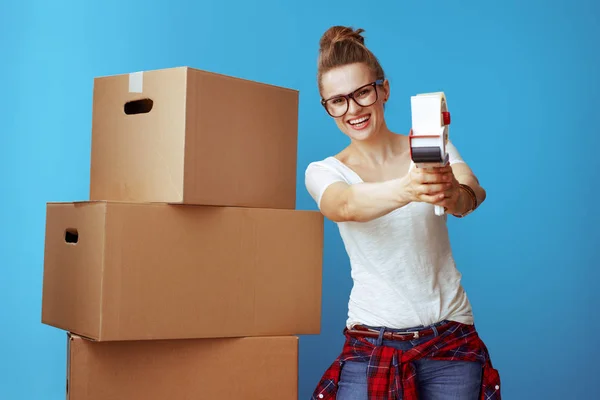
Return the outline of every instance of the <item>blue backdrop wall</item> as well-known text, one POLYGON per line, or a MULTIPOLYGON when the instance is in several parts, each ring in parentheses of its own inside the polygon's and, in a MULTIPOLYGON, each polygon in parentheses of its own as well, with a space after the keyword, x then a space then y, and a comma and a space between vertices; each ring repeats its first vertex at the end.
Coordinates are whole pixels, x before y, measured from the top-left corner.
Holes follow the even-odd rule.
MULTIPOLYGON (((594 205, 600 199, 598 119, 600 3, 592 0, 468 1, 364 1, 326 2, 228 1, 208 0, 201 2, 178 0, 148 2, 3 0, 0 9, 0 399, 63 399, 65 387, 65 333, 40 324, 45 214, 45 202, 88 198, 92 84, 95 76, 185 65, 297 89, 301 92, 298 159, 298 209, 316 209, 303 186, 303 170, 309 162, 335 153, 348 143, 321 108, 314 81, 319 36, 332 24, 347 24, 366 29, 367 43, 382 60, 393 89, 386 116, 393 131, 408 132, 410 121, 410 94, 445 90, 453 114, 452 139, 488 190, 488 200, 478 212, 463 220, 450 220, 453 248, 476 314, 478 327, 501 374, 506 399, 584 399, 595 389, 600 353, 595 335, 600 328, 598 313, 599 215, 594 205)), ((301 337, 299 399, 307 399, 318 378, 339 351, 350 285, 349 266, 335 225, 327 221, 324 257, 322 335, 301 337)))

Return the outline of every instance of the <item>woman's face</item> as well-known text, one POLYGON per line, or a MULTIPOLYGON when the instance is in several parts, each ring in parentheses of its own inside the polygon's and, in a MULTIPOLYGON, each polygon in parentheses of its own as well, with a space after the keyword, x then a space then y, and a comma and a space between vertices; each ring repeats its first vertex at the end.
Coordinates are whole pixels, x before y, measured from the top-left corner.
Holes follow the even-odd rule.
POLYGON ((377 85, 372 85, 377 78, 365 64, 357 63, 338 67, 327 72, 322 77, 322 96, 326 101, 325 106, 332 116, 340 130, 354 140, 366 140, 375 136, 385 124, 384 119, 384 109, 383 105, 389 96, 389 82, 380 80, 377 85), (354 98, 343 97, 350 95, 354 98))

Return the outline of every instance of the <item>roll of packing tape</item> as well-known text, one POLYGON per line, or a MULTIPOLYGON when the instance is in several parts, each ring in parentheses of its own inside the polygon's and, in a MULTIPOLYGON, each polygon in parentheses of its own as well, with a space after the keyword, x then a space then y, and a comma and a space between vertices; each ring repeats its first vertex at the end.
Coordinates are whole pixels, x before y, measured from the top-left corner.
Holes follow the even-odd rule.
MULTIPOLYGON (((411 96, 411 109, 412 131, 409 136, 410 154, 412 160, 418 168, 429 168, 441 166, 445 166, 449 161, 449 156, 446 150, 446 146, 449 136, 450 114, 448 110, 445 96, 443 92, 435 92, 433 93, 425 93, 411 96)), ((435 215, 444 215, 444 209, 440 206, 435 206, 435 215)))

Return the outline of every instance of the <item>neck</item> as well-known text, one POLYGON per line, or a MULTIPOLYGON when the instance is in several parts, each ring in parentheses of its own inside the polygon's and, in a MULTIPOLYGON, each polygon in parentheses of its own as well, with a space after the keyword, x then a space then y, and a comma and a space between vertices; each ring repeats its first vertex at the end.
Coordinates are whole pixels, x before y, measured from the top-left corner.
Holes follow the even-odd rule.
POLYGON ((352 140, 351 145, 354 155, 358 158, 370 164, 378 165, 385 164, 388 160, 393 158, 404 151, 403 147, 397 139, 397 135, 392 132, 384 125, 377 134, 373 135, 370 139, 359 141, 352 140))

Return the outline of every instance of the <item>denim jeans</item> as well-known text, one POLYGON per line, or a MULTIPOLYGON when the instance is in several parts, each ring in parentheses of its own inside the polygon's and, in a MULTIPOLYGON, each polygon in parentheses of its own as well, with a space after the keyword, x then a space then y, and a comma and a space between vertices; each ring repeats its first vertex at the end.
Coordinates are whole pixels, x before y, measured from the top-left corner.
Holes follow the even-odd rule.
MULTIPOLYGON (((481 387, 482 371, 482 365, 477 362, 434 360, 422 359, 414 361, 419 399, 423 400, 478 400, 481 387)), ((336 400, 367 400, 367 362, 346 361, 342 368, 336 400)), ((428 328, 434 328, 434 333, 428 336, 421 336, 417 339, 404 341, 382 340, 375 338, 366 338, 373 344, 381 344, 406 351, 415 346, 424 343, 437 335, 436 328, 447 321, 443 321, 428 327, 418 327, 399 330, 385 328, 386 331, 403 332, 408 331, 412 332, 428 328)), ((384 329, 379 327, 369 327, 378 330, 384 329)))

